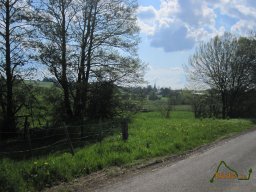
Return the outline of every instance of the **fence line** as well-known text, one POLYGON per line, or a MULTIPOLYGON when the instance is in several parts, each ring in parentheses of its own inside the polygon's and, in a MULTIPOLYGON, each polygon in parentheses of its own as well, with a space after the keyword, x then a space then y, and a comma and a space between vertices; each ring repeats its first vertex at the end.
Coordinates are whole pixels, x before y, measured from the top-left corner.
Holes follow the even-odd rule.
POLYGON ((50 145, 45 146, 37 148, 36 148, 29 150, 16 151, 6 152, 0 152, 0 154, 8 154, 23 153, 28 153, 28 152, 40 150, 49 148, 61 143, 62 142, 66 142, 66 139, 64 139, 59 141, 58 141, 50 145))
MULTIPOLYGON (((65 149, 69 147, 72 154, 74 155, 74 150, 73 145, 82 144, 87 144, 91 142, 101 142, 104 137, 115 133, 120 130, 120 134, 125 135, 123 132, 124 128, 119 126, 124 126, 123 123, 117 122, 105 122, 98 124, 86 124, 74 126, 69 126, 63 125, 57 128, 49 128, 41 129, 43 128, 36 129, 38 128, 29 129, 29 126, 25 129, 18 132, 19 137, 16 138, 16 140, 4 143, 0 143, 0 146, 4 146, 7 151, 0 151, 0 156, 23 155, 28 155, 33 156, 35 152, 42 151, 48 149, 53 149, 53 147, 60 146, 64 144, 67 145, 65 149), (14 150, 12 149, 22 148, 22 147, 26 149, 22 150, 14 150), (53 143, 49 144, 53 140, 59 139, 53 143), (77 128, 77 130, 74 129, 77 128)), ((16 132, 0 132, 0 134, 11 134, 16 132)))
POLYGON ((55 135, 41 137, 39 138, 31 138, 31 141, 38 141, 47 139, 52 138, 58 136, 65 136, 65 134, 53 134, 55 135))

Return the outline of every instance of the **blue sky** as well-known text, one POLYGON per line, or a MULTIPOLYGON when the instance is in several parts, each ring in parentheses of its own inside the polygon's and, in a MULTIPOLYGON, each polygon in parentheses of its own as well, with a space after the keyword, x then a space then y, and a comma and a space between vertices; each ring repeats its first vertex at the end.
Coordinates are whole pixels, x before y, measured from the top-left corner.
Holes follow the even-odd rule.
POLYGON ((245 35, 256 28, 256 0, 138 0, 139 4, 138 13, 138 24, 141 29, 140 35, 141 37, 141 43, 139 47, 139 54, 141 59, 149 65, 145 75, 145 80, 152 85, 155 83, 159 86, 164 87, 170 87, 174 89, 189 87, 189 84, 186 80, 185 73, 182 67, 187 64, 189 56, 192 55, 198 43, 202 41, 206 41, 217 35, 221 35, 226 31, 239 35, 245 35))

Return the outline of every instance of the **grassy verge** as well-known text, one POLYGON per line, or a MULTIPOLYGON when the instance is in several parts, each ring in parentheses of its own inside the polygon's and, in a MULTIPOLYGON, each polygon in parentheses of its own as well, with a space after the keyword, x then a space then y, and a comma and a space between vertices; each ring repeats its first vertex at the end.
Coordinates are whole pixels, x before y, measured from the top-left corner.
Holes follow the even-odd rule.
POLYGON ((170 154, 177 154, 204 144, 209 143, 219 138, 232 133, 239 132, 248 129, 254 125, 248 120, 235 119, 225 120, 204 119, 200 120, 194 119, 192 112, 178 111, 172 113, 170 119, 165 119, 161 117, 160 113, 155 112, 145 113, 140 113, 135 117, 130 125, 129 134, 130 134, 128 142, 121 141, 120 135, 115 135, 104 139, 102 143, 94 144, 81 149, 77 149, 75 157, 67 153, 61 154, 53 154, 43 158, 16 162, 8 159, 0 160, 0 191, 36 191, 48 186, 54 185, 57 181, 68 181, 76 177, 82 176, 101 169, 112 166, 121 166, 142 159, 148 159, 154 157, 170 154))

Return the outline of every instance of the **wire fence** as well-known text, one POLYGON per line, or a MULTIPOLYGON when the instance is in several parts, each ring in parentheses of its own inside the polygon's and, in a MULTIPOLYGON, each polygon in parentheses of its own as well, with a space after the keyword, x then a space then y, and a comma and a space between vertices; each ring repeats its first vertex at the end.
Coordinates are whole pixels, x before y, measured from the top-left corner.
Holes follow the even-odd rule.
POLYGON ((1 135, 3 139, 5 135, 15 134, 15 138, 6 140, 2 139, 0 141, 0 157, 5 157, 19 159, 19 158, 23 159, 48 154, 53 152, 69 150, 74 156, 75 152, 74 148, 83 146, 87 145, 91 143, 100 142, 106 137, 116 134, 121 134, 123 140, 128 140, 128 122, 125 118, 123 120, 107 122, 101 122, 96 124, 92 123, 86 123, 79 125, 66 125, 64 124, 58 127, 52 128, 36 128, 30 129, 28 124, 25 123, 24 129, 20 130, 17 132, 10 132, 0 131, 0 135, 1 135))

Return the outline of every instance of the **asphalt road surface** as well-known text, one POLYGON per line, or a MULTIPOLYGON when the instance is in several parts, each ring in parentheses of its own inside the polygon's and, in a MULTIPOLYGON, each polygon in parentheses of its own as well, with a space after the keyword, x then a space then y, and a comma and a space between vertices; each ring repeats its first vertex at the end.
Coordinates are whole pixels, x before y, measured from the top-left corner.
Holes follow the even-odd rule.
POLYGON ((125 178, 118 182, 104 187, 95 191, 104 192, 199 192, 222 191, 235 192, 239 191, 244 192, 256 192, 256 131, 253 131, 240 136, 218 145, 202 153, 195 154, 186 159, 159 168, 155 170, 150 170, 134 176, 125 178), (222 164, 218 172, 220 177, 224 178, 215 178, 211 184, 210 180, 215 174, 220 161, 225 161, 229 168, 230 168, 237 172, 239 178, 249 176, 248 172, 251 167, 252 173, 249 180, 240 180, 234 177, 232 178, 228 176, 234 173, 222 164))

